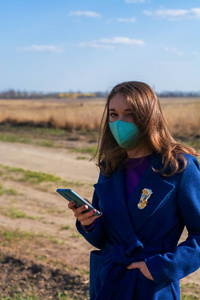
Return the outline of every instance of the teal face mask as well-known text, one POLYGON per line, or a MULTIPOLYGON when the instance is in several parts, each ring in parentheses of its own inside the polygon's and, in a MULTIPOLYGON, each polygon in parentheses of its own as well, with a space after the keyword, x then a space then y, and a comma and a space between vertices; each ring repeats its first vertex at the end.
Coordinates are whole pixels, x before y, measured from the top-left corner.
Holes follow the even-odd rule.
POLYGON ((114 122, 110 122, 109 120, 109 126, 112 133, 115 139, 119 145, 120 146, 123 148, 128 149, 135 147, 139 142, 139 132, 138 128, 134 123, 130 123, 119 120, 118 120, 114 122))

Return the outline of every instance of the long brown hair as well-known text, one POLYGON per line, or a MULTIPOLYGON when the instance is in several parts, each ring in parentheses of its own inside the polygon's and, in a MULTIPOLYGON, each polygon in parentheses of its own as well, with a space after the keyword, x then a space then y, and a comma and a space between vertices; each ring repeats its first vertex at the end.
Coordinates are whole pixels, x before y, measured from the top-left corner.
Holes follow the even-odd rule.
POLYGON ((110 130, 108 121, 109 117, 109 103, 113 96, 119 93, 126 97, 132 109, 134 123, 138 126, 140 133, 140 137, 148 146, 152 151, 161 155, 163 164, 163 169, 154 171, 160 172, 164 175, 168 176, 184 170, 187 164, 187 162, 183 154, 186 153, 197 157, 198 153, 192 148, 181 145, 174 140, 168 130, 162 113, 159 101, 155 93, 150 86, 145 83, 136 81, 132 81, 128 82, 124 82, 117 85, 113 88, 108 96, 103 115, 101 123, 101 129, 100 138, 98 146, 98 165, 100 169, 105 175, 109 176, 119 165, 124 164, 127 159, 127 151, 119 146, 115 140, 110 130), (170 168, 170 172, 165 172, 168 167, 170 168), (180 170, 180 160, 182 163, 182 167, 180 170))

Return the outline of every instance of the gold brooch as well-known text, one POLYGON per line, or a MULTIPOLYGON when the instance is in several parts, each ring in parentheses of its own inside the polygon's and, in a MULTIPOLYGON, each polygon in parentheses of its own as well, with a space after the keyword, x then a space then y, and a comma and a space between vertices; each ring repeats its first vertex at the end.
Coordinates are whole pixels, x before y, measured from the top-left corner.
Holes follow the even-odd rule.
POLYGON ((144 188, 142 191, 142 196, 141 194, 140 200, 137 206, 138 206, 139 209, 144 209, 146 206, 148 202, 148 200, 152 194, 153 193, 151 189, 144 188))

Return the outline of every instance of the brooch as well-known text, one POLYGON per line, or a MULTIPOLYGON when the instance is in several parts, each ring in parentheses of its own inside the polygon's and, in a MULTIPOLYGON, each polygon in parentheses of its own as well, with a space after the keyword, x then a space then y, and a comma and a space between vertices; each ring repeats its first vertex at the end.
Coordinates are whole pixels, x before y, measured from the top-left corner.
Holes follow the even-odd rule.
POLYGON ((142 196, 141 194, 140 200, 137 206, 139 209, 144 209, 146 206, 148 202, 148 200, 152 194, 153 193, 151 189, 144 188, 142 191, 142 196))

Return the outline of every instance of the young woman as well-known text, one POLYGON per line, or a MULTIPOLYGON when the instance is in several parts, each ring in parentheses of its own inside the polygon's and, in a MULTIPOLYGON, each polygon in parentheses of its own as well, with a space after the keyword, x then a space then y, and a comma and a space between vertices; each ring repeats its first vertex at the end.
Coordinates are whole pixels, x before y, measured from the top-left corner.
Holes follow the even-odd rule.
POLYGON ((179 280, 198 269, 200 265, 200 175, 199 164, 196 158, 198 154, 195 150, 176 143, 169 133, 163 117, 158 99, 153 90, 145 83, 133 81, 122 83, 113 88, 108 97, 102 121, 103 128, 99 148, 98 164, 100 171, 98 183, 94 185, 93 206, 102 212, 102 216, 98 217, 94 216, 95 210, 87 213, 83 213, 87 206, 76 209, 73 202, 69 202, 69 208, 72 209, 77 220, 77 227, 79 231, 90 244, 99 249, 91 252, 90 273, 90 300, 169 300, 180 299, 179 280), (184 242, 177 244, 185 226, 188 232, 188 237, 184 242))

